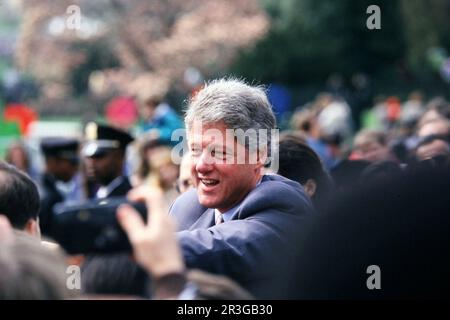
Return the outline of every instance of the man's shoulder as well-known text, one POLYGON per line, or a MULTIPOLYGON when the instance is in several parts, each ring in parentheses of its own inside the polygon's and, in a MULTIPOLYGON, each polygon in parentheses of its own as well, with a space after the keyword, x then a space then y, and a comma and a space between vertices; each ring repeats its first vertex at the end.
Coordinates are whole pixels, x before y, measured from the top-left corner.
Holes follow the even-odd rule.
POLYGON ((311 201, 304 191, 302 186, 298 183, 278 175, 265 175, 262 179, 261 183, 247 195, 240 205, 239 214, 240 218, 244 218, 255 213, 267 211, 274 211, 292 214, 307 213, 313 211, 311 201))
MULTIPOLYGON (((273 211, 294 214, 309 213, 313 211, 311 202, 300 184, 296 182, 278 175, 264 175, 260 184, 249 193, 239 205, 237 212, 240 220, 252 215, 260 212, 273 211)), ((208 209, 199 203, 196 190, 192 189, 178 197, 172 206, 170 212, 178 219, 186 216, 190 220, 195 220, 203 214, 208 209)))
POLYGON ((132 186, 130 182, 128 177, 124 176, 123 177, 118 185, 110 191, 108 197, 119 196, 125 196, 132 188, 132 186))
POLYGON ((264 175, 261 180, 261 182, 249 195, 253 194, 253 193, 257 194, 262 193, 270 193, 276 195, 282 196, 287 194, 277 194, 275 191, 285 192, 289 195, 306 195, 302 186, 297 182, 276 174, 271 174, 269 175, 264 175))
POLYGON ((198 209, 205 208, 199 204, 198 198, 196 189, 192 188, 191 189, 183 193, 178 197, 177 198, 172 205, 171 210, 170 208, 171 211, 180 207, 191 206, 195 207, 196 208, 200 208, 198 209))
POLYGON ((56 188, 55 184, 56 180, 50 175, 49 174, 45 174, 43 175, 42 175, 37 186, 41 201, 44 200, 48 200, 49 198, 62 197, 56 188))
POLYGON ((129 177, 125 176, 124 175, 123 180, 119 186, 121 186, 123 188, 127 188, 131 189, 132 187, 129 177))

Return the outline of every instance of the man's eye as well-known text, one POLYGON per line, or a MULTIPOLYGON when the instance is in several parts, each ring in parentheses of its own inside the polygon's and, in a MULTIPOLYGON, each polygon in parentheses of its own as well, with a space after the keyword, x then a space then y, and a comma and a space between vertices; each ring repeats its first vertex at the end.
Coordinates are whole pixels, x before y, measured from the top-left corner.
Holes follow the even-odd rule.
POLYGON ((197 148, 191 148, 190 153, 191 151, 191 155, 196 156, 200 155, 201 153, 201 149, 197 148))
POLYGON ((211 154, 213 154, 211 155, 218 159, 225 159, 227 157, 227 153, 223 151, 219 150, 213 150, 211 154))

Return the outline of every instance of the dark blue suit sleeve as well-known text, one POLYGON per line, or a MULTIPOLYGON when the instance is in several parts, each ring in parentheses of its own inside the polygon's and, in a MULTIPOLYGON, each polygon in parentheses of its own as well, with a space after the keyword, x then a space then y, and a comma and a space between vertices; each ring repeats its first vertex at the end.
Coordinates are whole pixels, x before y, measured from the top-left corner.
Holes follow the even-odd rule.
POLYGON ((245 219, 232 221, 206 229, 200 229, 189 231, 178 231, 178 238, 181 245, 186 264, 189 268, 199 268, 214 273, 226 275, 236 280, 245 286, 246 283, 254 283, 265 278, 267 274, 284 274, 287 262, 293 258, 295 241, 293 237, 296 227, 301 223, 302 217, 278 212, 264 212, 245 219))

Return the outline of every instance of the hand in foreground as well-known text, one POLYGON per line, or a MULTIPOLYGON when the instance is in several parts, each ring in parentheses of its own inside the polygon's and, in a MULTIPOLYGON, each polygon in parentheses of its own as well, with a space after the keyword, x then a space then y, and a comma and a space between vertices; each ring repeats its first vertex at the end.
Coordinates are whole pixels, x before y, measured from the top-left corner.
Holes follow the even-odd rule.
POLYGON ((177 273, 183 273, 185 269, 184 263, 180 248, 175 235, 176 228, 175 223, 168 214, 167 206, 162 191, 156 188, 145 186, 132 189, 128 195, 129 200, 134 201, 145 201, 148 211, 148 222, 145 224, 138 212, 129 205, 122 205, 118 210, 118 221, 127 234, 132 245, 136 261, 142 266, 155 278, 161 278, 166 275, 177 273))

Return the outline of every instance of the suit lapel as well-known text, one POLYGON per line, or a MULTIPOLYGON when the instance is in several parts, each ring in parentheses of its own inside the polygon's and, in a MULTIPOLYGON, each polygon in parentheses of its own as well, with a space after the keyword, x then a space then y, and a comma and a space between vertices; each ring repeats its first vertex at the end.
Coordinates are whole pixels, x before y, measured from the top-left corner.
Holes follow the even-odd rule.
POLYGON ((132 188, 130 183, 129 183, 128 179, 124 177, 120 184, 119 184, 112 189, 109 193, 107 197, 125 196, 131 189, 132 188))
POLYGON ((190 226, 189 230, 201 229, 208 228, 214 226, 215 222, 215 216, 214 209, 208 209, 190 226))

